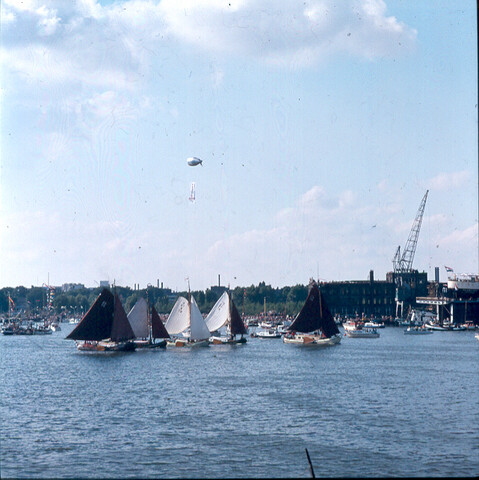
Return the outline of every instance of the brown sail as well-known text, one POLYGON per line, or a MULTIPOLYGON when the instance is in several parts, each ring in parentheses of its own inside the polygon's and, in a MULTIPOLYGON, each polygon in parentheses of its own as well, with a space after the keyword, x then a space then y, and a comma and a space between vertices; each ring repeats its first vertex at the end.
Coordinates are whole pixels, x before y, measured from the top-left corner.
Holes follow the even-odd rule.
POLYGON ((231 335, 235 335, 240 334, 242 335, 248 333, 245 326, 235 305, 232 298, 230 297, 231 312, 230 313, 230 322, 231 335))
POLYGON ((334 319, 327 306, 316 282, 312 281, 310 284, 308 296, 303 307, 293 322, 288 328, 289 331, 308 333, 319 330, 328 338, 339 333, 339 329, 335 323, 334 319))
POLYGON ((153 339, 159 339, 170 338, 170 336, 166 329, 157 312, 153 305, 151 308, 151 319, 152 335, 153 339))
POLYGON ((113 323, 114 303, 114 296, 108 289, 104 289, 76 327, 66 338, 76 340, 95 341, 99 341, 110 337, 113 323))
POLYGON ((128 320, 126 313, 117 294, 115 294, 114 311, 113 319, 110 338, 114 342, 119 342, 134 339, 135 335, 128 320))

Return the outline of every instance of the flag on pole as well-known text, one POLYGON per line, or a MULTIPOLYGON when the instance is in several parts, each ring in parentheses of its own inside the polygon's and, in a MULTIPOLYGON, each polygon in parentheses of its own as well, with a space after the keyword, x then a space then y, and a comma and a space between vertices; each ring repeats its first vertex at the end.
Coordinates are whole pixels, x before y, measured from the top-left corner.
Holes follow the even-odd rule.
POLYGON ((9 301, 12 306, 12 309, 15 309, 15 304, 13 300, 12 300, 10 296, 9 297, 9 301))
POLYGON ((453 272, 454 270, 451 268, 447 266, 445 266, 446 271, 449 273, 453 272))

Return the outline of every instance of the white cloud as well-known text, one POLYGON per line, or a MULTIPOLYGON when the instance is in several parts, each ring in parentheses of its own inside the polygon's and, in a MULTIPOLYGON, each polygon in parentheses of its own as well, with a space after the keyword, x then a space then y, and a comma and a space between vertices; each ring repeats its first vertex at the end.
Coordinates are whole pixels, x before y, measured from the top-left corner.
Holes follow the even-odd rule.
MULTIPOLYGON (((387 14, 383 0, 352 0, 337 5, 332 0, 301 2, 263 0, 255 2, 245 1, 194 0, 164 0, 158 3, 148 0, 122 1, 104 7, 92 0, 85 0, 74 3, 61 1, 25 2, 6 0, 2 6, 2 54, 5 68, 35 79, 52 82, 76 82, 105 87, 132 88, 148 70, 149 60, 161 42, 174 39, 210 52, 221 52, 233 55, 240 54, 270 63, 295 67, 313 64, 322 58, 339 53, 346 53, 371 58, 397 54, 402 50, 408 50, 414 43, 416 32, 387 14)), ((219 69, 214 76, 216 82, 222 81, 222 73, 219 69)))
POLYGON ((381 0, 355 0, 337 3, 331 0, 300 2, 270 0, 233 2, 216 1, 164 0, 161 4, 169 34, 205 50, 250 56, 275 64, 295 67, 313 64, 325 57, 340 53, 346 53, 372 59, 376 57, 393 56, 408 50, 414 45, 416 32, 393 17, 386 15, 386 4, 381 0))
POLYGON ((467 170, 462 171, 446 173, 441 173, 429 180, 428 184, 431 190, 435 190, 440 191, 456 189, 465 186, 472 176, 467 170))

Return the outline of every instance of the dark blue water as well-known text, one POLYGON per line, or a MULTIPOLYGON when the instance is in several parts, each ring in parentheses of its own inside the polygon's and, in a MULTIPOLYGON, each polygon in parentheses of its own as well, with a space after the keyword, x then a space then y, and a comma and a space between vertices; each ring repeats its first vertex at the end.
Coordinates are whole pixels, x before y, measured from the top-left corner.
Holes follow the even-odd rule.
POLYGON ((180 349, 99 354, 77 352, 74 342, 63 339, 73 327, 62 323, 62 331, 47 336, 21 337, 0 336, 1 372, 1 477, 30 478, 72 477, 107 478, 172 478, 311 477, 304 448, 308 448, 317 477, 468 476, 479 475, 479 343, 472 332, 438 332, 425 336, 405 336, 401 328, 382 328, 380 339, 352 339, 345 336, 339 346, 312 349, 282 344, 282 340, 248 339, 246 346, 215 346, 191 351, 180 349))

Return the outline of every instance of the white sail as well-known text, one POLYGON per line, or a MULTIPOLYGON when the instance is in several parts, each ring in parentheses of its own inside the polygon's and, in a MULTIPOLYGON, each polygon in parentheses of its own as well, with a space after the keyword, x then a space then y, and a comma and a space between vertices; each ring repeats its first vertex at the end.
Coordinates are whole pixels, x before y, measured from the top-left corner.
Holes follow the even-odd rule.
POLYGON ((190 325, 189 312, 189 307, 188 302, 185 298, 180 296, 177 300, 171 312, 165 325, 167 330, 170 335, 175 335, 180 333, 187 329, 190 325))
POLYGON ((206 318, 205 322, 210 332, 216 331, 225 325, 229 319, 229 296, 226 290, 215 304, 206 318))
POLYGON ((129 313, 127 317, 130 324, 134 333, 136 338, 146 338, 149 336, 148 321, 148 306, 146 300, 143 298, 139 298, 129 313))
POLYGON ((190 328, 191 332, 190 333, 191 340, 204 340, 210 338, 210 332, 205 322, 199 309, 193 296, 191 296, 191 307, 190 328))

